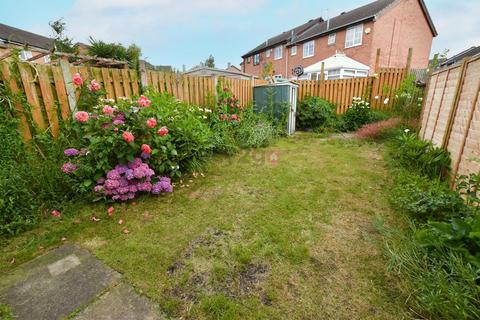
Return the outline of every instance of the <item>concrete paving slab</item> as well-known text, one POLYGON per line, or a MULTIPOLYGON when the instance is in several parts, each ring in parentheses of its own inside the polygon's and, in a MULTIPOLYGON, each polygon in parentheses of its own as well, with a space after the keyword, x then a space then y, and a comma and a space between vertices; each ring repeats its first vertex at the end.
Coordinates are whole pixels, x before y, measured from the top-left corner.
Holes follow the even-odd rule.
POLYGON ((53 250, 39 257, 16 268, 12 273, 0 278, 0 302, 9 305, 18 319, 33 320, 47 320, 60 319, 65 317, 75 310, 94 300, 96 296, 118 283, 121 275, 101 262, 87 251, 74 245, 68 244, 53 250))
POLYGON ((146 298, 142 297, 135 292, 132 287, 124 284, 120 284, 106 293, 93 303, 88 306, 75 317, 74 320, 160 320, 165 318, 161 316, 160 309, 146 298))

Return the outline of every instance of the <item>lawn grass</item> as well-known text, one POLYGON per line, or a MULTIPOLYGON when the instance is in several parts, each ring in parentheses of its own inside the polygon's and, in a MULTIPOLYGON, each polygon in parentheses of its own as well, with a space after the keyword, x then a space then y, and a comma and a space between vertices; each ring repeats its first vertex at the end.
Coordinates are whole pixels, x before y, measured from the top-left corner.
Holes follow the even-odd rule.
POLYGON ((78 216, 44 221, 39 228, 2 243, 0 271, 4 272, 64 241, 77 243, 90 250, 103 261, 123 274, 125 280, 135 286, 137 290, 159 303, 167 316, 201 319, 399 319, 408 316, 396 290, 396 281, 388 276, 382 255, 380 237, 372 223, 379 216, 388 223, 393 223, 386 195, 388 176, 377 146, 349 141, 330 141, 308 134, 300 134, 295 137, 283 139, 270 148, 244 152, 232 157, 215 157, 205 171, 205 177, 187 179, 169 196, 157 198, 151 197, 140 199, 134 204, 116 204, 113 218, 108 218, 105 205, 89 205, 79 208, 78 216), (272 151, 278 158, 278 162, 269 161, 272 151), (92 215, 102 220, 91 221, 92 215))

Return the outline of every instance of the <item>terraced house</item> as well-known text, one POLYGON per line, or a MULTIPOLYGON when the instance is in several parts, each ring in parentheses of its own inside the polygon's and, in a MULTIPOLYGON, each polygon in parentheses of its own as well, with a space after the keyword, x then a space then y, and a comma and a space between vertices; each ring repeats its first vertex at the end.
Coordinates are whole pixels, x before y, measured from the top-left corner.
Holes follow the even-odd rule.
MULTIPOLYGON (((265 41, 242 56, 242 71, 253 75, 260 76, 265 65, 271 61, 274 76, 280 78, 294 78, 293 69, 299 66, 307 68, 328 58, 335 57, 339 59, 328 59, 336 64, 352 62, 352 58, 356 64, 366 67, 357 69, 339 66, 334 69, 327 67, 326 78, 330 79, 365 76, 373 72, 377 49, 381 48, 380 67, 405 67, 408 55, 409 48, 413 48, 413 54, 411 67, 415 69, 427 68, 433 39, 438 34, 425 4, 423 0, 379 0, 326 20, 320 17, 309 21, 299 26, 284 32, 265 41)), ((307 79, 318 79, 318 73, 309 73, 307 79)))

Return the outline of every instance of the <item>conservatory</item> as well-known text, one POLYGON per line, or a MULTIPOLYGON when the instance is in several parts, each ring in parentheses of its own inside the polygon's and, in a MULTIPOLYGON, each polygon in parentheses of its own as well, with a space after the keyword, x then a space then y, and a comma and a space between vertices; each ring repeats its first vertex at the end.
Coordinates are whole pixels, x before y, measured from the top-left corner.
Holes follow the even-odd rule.
POLYGON ((305 68, 304 73, 299 79, 302 80, 320 80, 321 74, 322 63, 324 63, 324 79, 328 80, 352 78, 367 77, 370 69, 370 67, 348 57, 343 53, 336 53, 336 54, 324 60, 320 61, 305 68))

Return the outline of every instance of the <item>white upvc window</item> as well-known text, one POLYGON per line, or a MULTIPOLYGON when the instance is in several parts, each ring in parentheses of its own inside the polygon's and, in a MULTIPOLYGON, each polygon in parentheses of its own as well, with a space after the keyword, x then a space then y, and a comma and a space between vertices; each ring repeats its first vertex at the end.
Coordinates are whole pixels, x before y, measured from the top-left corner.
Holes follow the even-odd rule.
POLYGON ((363 30, 363 24, 359 24, 361 25, 354 26, 347 29, 346 33, 345 48, 348 48, 361 45, 362 44, 363 30))
POLYGON ((255 54, 253 58, 253 65, 258 65, 260 62, 260 54, 255 54))
POLYGON ((297 54, 297 46, 295 45, 291 47, 291 55, 293 56, 297 54))
POLYGON ((313 40, 306 42, 303 45, 303 58, 306 58, 314 56, 314 51, 315 41, 313 40))
POLYGON ((326 72, 327 74, 327 79, 329 80, 340 79, 341 75, 340 69, 336 69, 334 70, 330 70, 326 72))
POLYGON ((44 63, 48 64, 51 63, 51 59, 50 55, 46 55, 45 57, 44 55, 44 63))
POLYGON ((271 54, 272 49, 267 49, 266 52, 266 57, 269 58, 271 54))
POLYGON ((332 33, 328 35, 328 45, 332 45, 335 44, 336 40, 336 33, 332 33))
POLYGON ((19 55, 19 58, 24 61, 25 61, 33 57, 33 55, 31 51, 26 50, 22 50, 19 55))
POLYGON ((277 60, 282 58, 282 48, 283 50, 282 46, 277 46, 276 48, 275 46, 274 53, 274 59, 277 60))

